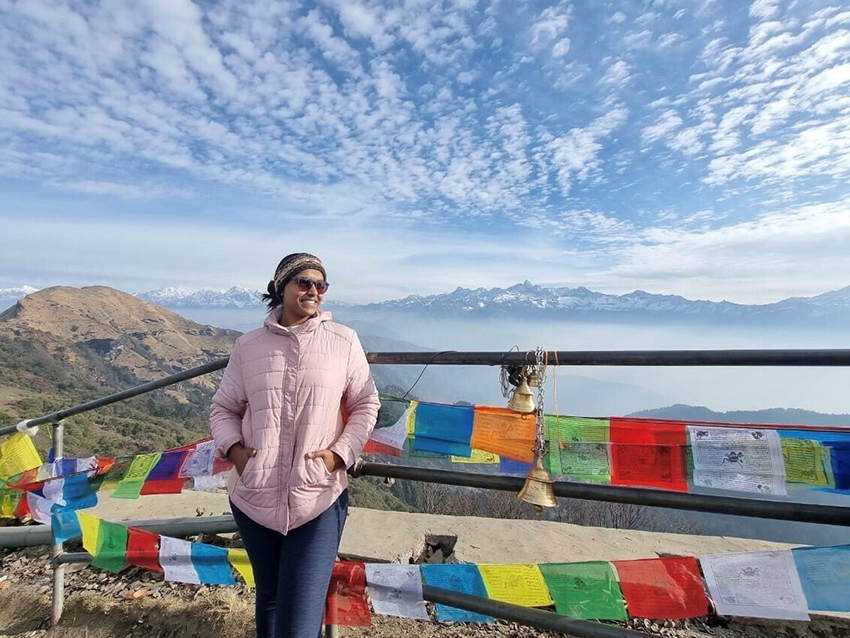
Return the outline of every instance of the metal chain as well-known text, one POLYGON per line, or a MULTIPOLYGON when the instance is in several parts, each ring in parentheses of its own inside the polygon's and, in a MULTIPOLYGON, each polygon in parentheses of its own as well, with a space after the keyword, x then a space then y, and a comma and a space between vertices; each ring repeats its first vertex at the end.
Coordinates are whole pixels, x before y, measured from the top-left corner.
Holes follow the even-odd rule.
POLYGON ((545 431, 544 408, 545 404, 546 358, 546 350, 539 345, 536 350, 536 370, 538 378, 537 397, 537 407, 536 411, 537 419, 537 432, 536 447, 535 451, 538 457, 542 459, 546 452, 545 439, 545 431))

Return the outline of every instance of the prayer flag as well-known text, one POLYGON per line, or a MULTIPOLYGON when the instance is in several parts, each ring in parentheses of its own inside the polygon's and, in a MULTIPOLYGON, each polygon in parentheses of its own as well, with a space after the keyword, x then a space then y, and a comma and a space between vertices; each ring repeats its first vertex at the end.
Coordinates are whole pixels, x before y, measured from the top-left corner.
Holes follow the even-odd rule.
POLYGON ((184 540, 164 536, 160 536, 160 564, 163 569, 166 581, 173 581, 196 584, 200 584, 200 578, 192 562, 192 543, 184 540))
POLYGON ((834 479, 830 462, 829 448, 824 446, 820 442, 810 439, 801 439, 780 437, 781 447, 787 481, 791 483, 799 483, 825 487, 834 485, 834 479))
POLYGON ((100 519, 84 512, 77 512, 78 520, 81 530, 83 548, 94 557, 97 550, 100 519))
POLYGON ((115 573, 120 572, 126 564, 126 557, 128 538, 128 531, 126 526, 100 519, 99 524, 96 549, 91 565, 115 573))
POLYGON ((472 433, 475 409, 470 406, 453 406, 420 402, 416 408, 415 419, 415 437, 413 449, 419 451, 469 457, 471 453, 470 441, 472 433))
POLYGON ((238 572, 242 577, 248 587, 255 587, 255 581, 252 566, 248 557, 246 550, 242 549, 228 549, 228 561, 238 572))
POLYGON ((693 465, 693 485, 711 488, 774 495, 786 495, 786 482, 782 448, 777 431, 758 428, 711 427, 700 425, 688 425, 687 429, 690 436, 693 465))
POLYGON ((29 508, 29 512, 33 520, 41 524, 47 525, 51 525, 51 519, 52 509, 55 503, 54 501, 40 496, 32 492, 28 492, 26 495, 29 508))
POLYGON ((196 444, 194 448, 189 450, 182 464, 178 473, 179 477, 183 478, 199 476, 208 476, 212 474, 212 470, 214 458, 215 444, 214 440, 208 440, 196 444))
POLYGON ((146 478, 147 481, 159 481, 178 478, 178 474, 181 466, 188 452, 186 449, 172 450, 162 453, 159 459, 146 478))
POLYGON ((59 511, 52 514, 51 520, 53 537, 55 543, 60 544, 72 539, 79 538, 82 534, 82 532, 76 511, 59 511))
POLYGON ((478 406, 474 410, 473 429, 472 427, 471 447, 532 464, 534 458, 534 447, 537 428, 535 414, 523 414, 507 408, 478 406))
POLYGON ((499 464, 500 473, 506 474, 526 476, 533 466, 532 464, 503 457, 500 457, 499 464))
POLYGON ((610 423, 610 430, 612 465, 611 484, 660 488, 675 491, 688 491, 687 466, 687 431, 684 423, 659 423, 616 418, 611 418, 610 423))
POLYGON ((0 477, 10 477, 28 470, 41 467, 42 461, 28 433, 20 432, 14 434, 0 444, 0 477))
POLYGON ((633 617, 675 620, 702 616, 708 614, 708 603, 697 559, 692 557, 673 557, 665 558, 619 561, 612 562, 618 575, 620 587, 626 602, 629 616, 633 617))
POLYGON ((191 559, 201 583, 205 584, 232 585, 236 584, 228 559, 227 549, 207 544, 197 543, 191 543, 191 559))
MULTIPOLYGON (((421 565, 421 571, 426 584, 434 587, 486 598, 487 592, 477 566, 473 564, 433 564, 435 565, 421 565)), ((436 607, 436 618, 442 622, 473 622, 488 623, 495 622, 493 617, 438 603, 436 607)))
POLYGON ((545 415, 544 420, 546 431, 546 437, 549 442, 549 452, 545 459, 545 464, 551 473, 583 480, 602 481, 610 481, 611 469, 610 454, 609 419, 604 419, 545 415))
POLYGON ((380 396, 380 406, 375 429, 382 429, 391 427, 401 422, 406 426, 407 413, 410 403, 408 400, 385 396, 380 396))
POLYGON ((701 556, 700 561, 708 590, 714 602, 717 614, 726 615, 793 620, 808 620, 807 605, 794 559, 790 550, 780 551, 715 554, 701 556))
POLYGON ((850 612, 850 544, 830 547, 804 547, 791 550, 810 611, 850 612))
POLYGON ((14 518, 17 507, 23 493, 19 491, 4 490, 0 499, 0 517, 5 518, 14 518))
POLYGON ((553 604, 548 588, 539 567, 532 564, 479 564, 478 567, 489 598, 512 604, 530 607, 547 606, 553 604))
POLYGON ((185 484, 186 478, 179 478, 160 480, 149 480, 145 481, 140 490, 140 495, 167 494, 181 494, 185 484))
POLYGON ((150 453, 136 456, 122 479, 118 484, 112 496, 114 498, 134 499, 139 498, 142 487, 148 475, 160 459, 161 453, 150 453))
POLYGON ((365 564, 366 579, 369 590, 369 594, 375 613, 394 616, 425 620, 429 619, 422 592, 421 575, 419 565, 379 564, 365 564))
MULTIPOLYGON (((407 438, 407 425, 409 414, 409 410, 403 409, 401 413, 397 415, 395 422, 386 424, 385 427, 373 430, 364 452, 371 453, 381 453, 399 456, 407 438), (384 450, 377 452, 374 450, 384 450)), ((408 404, 395 402, 400 406, 406 409, 408 404)))
POLYGON ((371 614, 366 595, 366 585, 365 564, 361 562, 335 561, 326 604, 324 621, 325 625, 364 626, 371 626, 371 614))
POLYGON ((163 570, 159 563, 160 548, 159 547, 160 535, 143 529, 132 527, 128 527, 127 551, 126 558, 128 564, 139 567, 155 571, 162 572, 163 570))
POLYGON ((478 449, 473 448, 469 458, 452 456, 452 463, 471 464, 499 464, 500 458, 498 455, 478 449))
POLYGON ((114 489, 125 476, 129 470, 135 458, 134 456, 122 456, 114 459, 111 464, 108 464, 108 469, 104 473, 104 477, 101 482, 101 489, 107 490, 114 489))
POLYGON ((539 566, 559 614, 579 618, 598 620, 628 620, 625 602, 612 566, 608 562, 600 561, 590 562, 541 564, 539 566))

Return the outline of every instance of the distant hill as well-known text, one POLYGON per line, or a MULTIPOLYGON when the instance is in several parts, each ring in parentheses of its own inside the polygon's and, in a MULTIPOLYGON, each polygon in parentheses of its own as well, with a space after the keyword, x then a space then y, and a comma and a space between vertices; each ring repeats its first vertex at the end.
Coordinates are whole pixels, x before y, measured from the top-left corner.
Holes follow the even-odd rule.
POLYGON ((749 411, 742 410, 722 412, 714 411, 706 407, 681 404, 676 404, 670 406, 654 409, 635 412, 629 415, 635 417, 701 421, 711 421, 725 423, 741 423, 795 425, 840 426, 850 427, 850 414, 826 414, 808 410, 798 409, 774 408, 749 411))
MULTIPOLYGON (((98 286, 81 288, 53 287, 30 294, 0 315, 0 424, 36 416, 190 368, 227 355, 239 333, 194 323, 168 310, 114 289, 98 286)), ((207 432, 208 401, 217 383, 218 375, 209 375, 70 419, 66 437, 69 452, 108 454, 165 449, 207 432)))

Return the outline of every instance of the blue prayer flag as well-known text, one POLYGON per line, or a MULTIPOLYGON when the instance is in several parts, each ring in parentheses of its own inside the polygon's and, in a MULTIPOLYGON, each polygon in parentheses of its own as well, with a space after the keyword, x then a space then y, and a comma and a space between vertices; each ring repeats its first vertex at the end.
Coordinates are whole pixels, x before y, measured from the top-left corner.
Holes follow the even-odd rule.
POLYGON ((804 593, 806 597, 809 611, 850 612, 850 550, 850 545, 828 547, 808 547, 791 549, 795 561, 804 593))
POLYGON ((87 473, 81 473, 65 477, 63 489, 63 497, 66 501, 70 499, 77 499, 85 496, 90 493, 90 488, 87 473))
POLYGON ((471 458, 471 448, 469 444, 460 443, 425 437, 416 437, 413 441, 413 452, 425 452, 446 455, 452 455, 467 458, 471 458))
POLYGON ((474 419, 474 407, 460 406, 452 406, 439 404, 419 403, 416 409, 414 435, 416 439, 421 437, 463 444, 469 447, 471 439, 474 419))
MULTIPOLYGON (((488 597, 486 589, 477 566, 473 564, 433 564, 435 565, 421 565, 421 571, 426 584, 435 587, 477 596, 484 598, 488 597)), ((436 606, 436 616, 439 621, 474 622, 484 623, 495 622, 493 617, 472 612, 439 603, 436 606)))
POLYGON ((237 585, 229 562, 227 549, 200 543, 191 543, 191 560, 199 578, 201 584, 237 585))
POLYGON ((504 474, 516 474, 526 476, 533 466, 534 465, 525 462, 512 459, 501 456, 500 459, 500 472, 504 474))
POLYGON ((58 512, 53 512, 51 517, 52 521, 52 530, 55 543, 61 543, 72 539, 81 537, 82 534, 76 511, 60 511, 58 512))

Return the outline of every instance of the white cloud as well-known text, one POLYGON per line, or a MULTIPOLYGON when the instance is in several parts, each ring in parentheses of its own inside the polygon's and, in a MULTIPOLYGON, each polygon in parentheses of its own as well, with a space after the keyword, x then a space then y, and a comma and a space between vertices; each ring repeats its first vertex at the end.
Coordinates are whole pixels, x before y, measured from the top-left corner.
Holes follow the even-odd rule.
POLYGON ((750 15, 757 18, 769 18, 774 16, 778 11, 779 0, 754 0, 750 6, 750 15))

